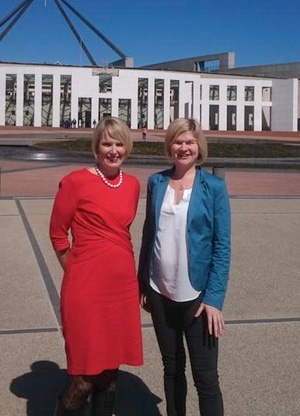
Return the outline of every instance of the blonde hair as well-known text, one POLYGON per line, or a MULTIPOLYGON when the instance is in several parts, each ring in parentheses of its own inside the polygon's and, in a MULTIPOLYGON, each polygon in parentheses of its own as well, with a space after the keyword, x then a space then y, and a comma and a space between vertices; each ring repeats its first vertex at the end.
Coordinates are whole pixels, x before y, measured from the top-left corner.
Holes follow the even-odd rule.
POLYGON ((196 140, 198 145, 199 150, 199 154, 198 159, 200 164, 204 163, 207 158, 208 154, 208 150, 207 141, 200 126, 199 122, 194 119, 182 118, 178 118, 171 122, 166 132, 165 137, 165 150, 168 157, 171 157, 171 146, 174 140, 180 135, 186 132, 191 132, 196 140))
POLYGON ((116 117, 105 117, 98 123, 94 131, 92 142, 92 152, 97 160, 98 155, 99 145, 105 134, 106 133, 113 138, 122 142, 126 150, 126 157, 130 154, 133 145, 129 129, 127 125, 120 119, 116 117))

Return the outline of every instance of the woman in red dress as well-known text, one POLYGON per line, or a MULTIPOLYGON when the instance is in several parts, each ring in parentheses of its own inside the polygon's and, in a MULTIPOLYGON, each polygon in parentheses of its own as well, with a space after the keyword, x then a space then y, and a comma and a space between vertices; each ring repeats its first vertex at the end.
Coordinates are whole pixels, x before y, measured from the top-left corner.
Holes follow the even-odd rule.
POLYGON ((63 332, 67 361, 68 383, 59 400, 55 416, 79 415, 89 396, 91 405, 91 416, 108 416, 112 415, 119 366, 123 364, 138 366, 143 364, 138 287, 134 257, 129 228, 135 216, 138 202, 140 186, 136 178, 121 172, 120 166, 133 147, 128 126, 117 118, 110 117, 102 120, 95 129, 92 145, 92 149, 97 162, 96 166, 72 172, 61 180, 54 204, 50 224, 50 235, 53 246, 64 272, 61 293, 61 311, 63 332))

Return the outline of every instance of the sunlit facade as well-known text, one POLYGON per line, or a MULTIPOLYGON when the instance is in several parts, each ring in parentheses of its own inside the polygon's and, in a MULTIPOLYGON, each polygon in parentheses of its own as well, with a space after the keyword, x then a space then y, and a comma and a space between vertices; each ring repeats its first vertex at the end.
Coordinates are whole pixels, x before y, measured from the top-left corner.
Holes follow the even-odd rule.
POLYGON ((76 120, 76 127, 89 128, 93 126, 93 122, 110 115, 120 117, 134 130, 145 125, 150 129, 165 129, 174 118, 183 117, 194 117, 200 121, 204 130, 237 131, 297 131, 298 107, 298 79, 283 79, 168 70, 123 68, 82 67, 53 65, 0 63, 0 126, 14 126, 57 127, 64 126, 67 121, 76 120))

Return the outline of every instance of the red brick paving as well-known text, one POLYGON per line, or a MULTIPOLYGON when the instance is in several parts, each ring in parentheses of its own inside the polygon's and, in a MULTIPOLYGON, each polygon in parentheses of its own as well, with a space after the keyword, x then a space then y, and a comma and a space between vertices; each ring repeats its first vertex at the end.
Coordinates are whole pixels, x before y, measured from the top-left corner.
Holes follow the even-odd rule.
MULTIPOLYGON (((6 161, 0 160, 0 167, 2 172, 0 182, 0 195, 2 198, 7 197, 19 197, 23 196, 32 197, 51 197, 55 195, 59 181, 62 177, 71 171, 84 167, 86 165, 72 165, 56 166, 52 163, 44 162, 30 162, 6 161)), ((287 196, 300 197, 300 173, 296 172, 282 171, 258 171, 228 170, 226 173, 226 180, 230 196, 273 196, 282 197, 287 196)), ((148 176, 157 170, 157 168, 136 167, 127 166, 123 169, 129 173, 136 175, 140 181, 141 185, 141 195, 143 198, 146 194, 146 185, 148 176)))
MULTIPOLYGON (((0 180, 0 194, 1 198, 26 196, 31 197, 51 197, 55 195, 59 181, 63 176, 73 170, 82 168, 83 165, 73 164, 55 166, 57 165, 51 162, 21 161, 0 160, 1 175, 0 180)), ((230 196, 291 196, 300 197, 300 172, 259 170, 242 170, 226 170, 226 180, 230 196)), ((35 136, 33 141, 42 138, 47 140, 48 135, 63 134, 78 135, 81 130, 72 131, 64 129, 12 128, 0 127, 0 141, 14 139, 30 142, 30 136, 35 136)), ((265 138, 300 142, 300 133, 268 132, 259 133, 249 132, 207 132, 207 136, 240 136, 267 140, 265 138)), ((141 196, 145 197, 147 179, 149 175, 157 170, 157 168, 136 167, 126 166, 124 170, 137 176, 141 183, 141 196)), ((156 140, 163 137, 163 132, 158 131, 147 134, 147 140, 156 140)), ((140 131, 131 131, 134 140, 140 140, 140 131)), ((91 129, 82 131, 92 133, 91 129)))

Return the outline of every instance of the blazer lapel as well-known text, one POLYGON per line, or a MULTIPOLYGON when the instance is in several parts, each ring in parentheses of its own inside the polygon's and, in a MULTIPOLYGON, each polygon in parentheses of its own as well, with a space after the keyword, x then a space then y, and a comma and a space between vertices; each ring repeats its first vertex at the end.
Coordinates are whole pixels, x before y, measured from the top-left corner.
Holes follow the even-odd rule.
POLYGON ((197 168, 196 174, 195 181, 192 192, 188 212, 188 223, 190 225, 191 219, 202 214, 207 211, 207 207, 212 199, 209 198, 206 180, 205 179, 204 174, 201 168, 197 168))
POLYGON ((165 171, 164 174, 160 175, 156 187, 155 208, 155 226, 157 230, 157 228, 162 204, 169 181, 172 174, 172 168, 171 170, 165 171))

